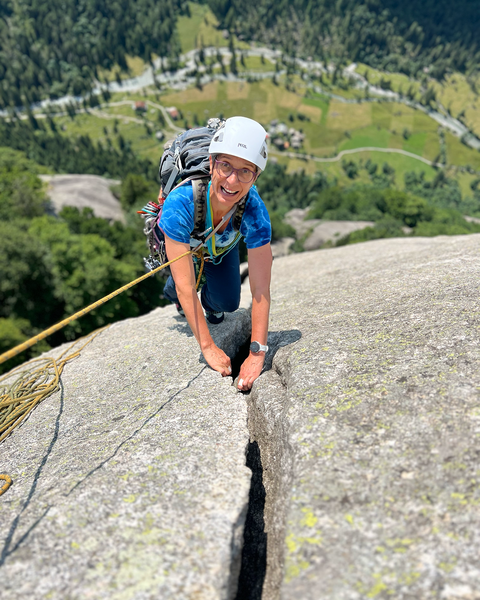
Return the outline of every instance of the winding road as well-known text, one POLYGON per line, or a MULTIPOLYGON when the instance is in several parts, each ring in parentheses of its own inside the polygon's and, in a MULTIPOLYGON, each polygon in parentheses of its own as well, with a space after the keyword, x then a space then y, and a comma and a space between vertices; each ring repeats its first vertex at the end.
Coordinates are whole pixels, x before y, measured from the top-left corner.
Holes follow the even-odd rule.
MULTIPOLYGON (((253 76, 257 79, 270 78, 275 74, 274 70, 262 73, 254 72, 244 72, 242 76, 215 74, 207 74, 203 65, 197 66, 195 59, 198 51, 193 50, 179 57, 184 66, 174 72, 158 72, 161 68, 161 58, 156 59, 153 66, 148 66, 142 75, 118 82, 103 83, 97 82, 92 93, 99 96, 106 88, 111 92, 130 92, 137 91, 156 84, 178 90, 185 89, 195 83, 195 77, 191 74, 197 68, 201 74, 200 82, 204 85, 213 80, 228 81, 244 81, 246 77, 253 76)), ((464 124, 449 115, 428 108, 419 103, 411 101, 395 92, 371 85, 363 76, 356 72, 357 63, 352 63, 344 69, 344 75, 355 79, 357 88, 366 90, 375 97, 362 99, 361 102, 387 100, 401 103, 425 113, 442 126, 463 139, 471 147, 480 151, 480 139, 470 132, 464 124)), ((330 158, 322 158, 309 155, 308 158, 319 162, 334 162, 339 160, 345 155, 368 150, 381 152, 402 154, 421 161, 428 165, 441 167, 445 165, 432 162, 415 154, 399 149, 373 148, 369 147, 342 151, 337 156, 330 158)), ((280 51, 265 47, 253 47, 243 52, 249 56, 262 56, 273 64, 283 55, 280 51)), ((331 71, 333 67, 325 66, 322 62, 295 58, 295 63, 299 68, 311 73, 331 71)), ((71 103, 82 102, 82 98, 68 95, 54 101, 46 100, 33 106, 34 109, 45 110, 52 106, 64 106, 71 103)), ((170 129, 174 132, 182 131, 172 120, 162 105, 146 100, 147 104, 161 111, 170 129)), ((345 103, 358 103, 358 100, 351 100, 330 92, 317 85, 312 85, 312 90, 345 103)), ((230 56, 230 51, 226 48, 210 48, 203 49, 206 57, 212 57, 219 53, 225 58, 230 56)), ((88 109, 91 113, 103 118, 112 118, 101 111, 102 105, 94 109, 88 109)), ((129 101, 107 103, 110 106, 129 104, 129 101)), ((137 118, 121 116, 129 121, 144 122, 137 118)), ((307 157, 303 154, 287 153, 296 157, 307 157)), ((277 75, 285 74, 285 71, 279 71, 277 75)), ((0 115, 7 116, 4 111, 0 111, 0 115)), ((84 112, 82 108, 77 112, 84 112)))
POLYGON ((270 148, 270 154, 287 156, 291 158, 298 158, 311 160, 322 163, 330 163, 339 161, 345 156, 367 151, 372 151, 376 152, 401 154, 413 158, 433 167, 442 168, 446 166, 444 164, 431 161, 413 153, 401 149, 389 148, 367 147, 362 147, 358 148, 344 150, 333 157, 318 157, 313 155, 301 154, 290 152, 277 151, 270 148))

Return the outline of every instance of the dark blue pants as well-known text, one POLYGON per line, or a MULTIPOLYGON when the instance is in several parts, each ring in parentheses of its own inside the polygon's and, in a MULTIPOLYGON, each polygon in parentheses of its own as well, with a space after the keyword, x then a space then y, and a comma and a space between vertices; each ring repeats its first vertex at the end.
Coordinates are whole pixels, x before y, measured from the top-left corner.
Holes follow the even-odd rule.
MULTIPOLYGON (((206 278, 206 282, 201 291, 201 302, 204 309, 210 312, 234 312, 238 308, 240 300, 240 290, 241 284, 239 264, 239 249, 237 244, 223 259, 221 263, 215 265, 211 262, 204 261, 204 271, 206 278)), ((178 299, 173 278, 170 274, 164 288, 164 296, 172 302, 177 303, 178 299)))

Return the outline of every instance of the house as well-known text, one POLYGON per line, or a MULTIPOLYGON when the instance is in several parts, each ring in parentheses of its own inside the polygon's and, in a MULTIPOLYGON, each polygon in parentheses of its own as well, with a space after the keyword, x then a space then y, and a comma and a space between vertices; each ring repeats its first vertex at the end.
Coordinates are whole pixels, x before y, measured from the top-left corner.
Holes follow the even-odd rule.
POLYGON ((135 101, 132 106, 133 110, 137 111, 138 112, 146 112, 147 110, 146 104, 145 101, 135 101))
POLYGON ((290 138, 291 147, 295 149, 299 149, 302 145, 302 140, 297 136, 295 135, 290 138))
POLYGON ((166 110, 170 117, 174 120, 178 120, 180 117, 178 109, 174 106, 170 106, 172 107, 167 107, 166 110))

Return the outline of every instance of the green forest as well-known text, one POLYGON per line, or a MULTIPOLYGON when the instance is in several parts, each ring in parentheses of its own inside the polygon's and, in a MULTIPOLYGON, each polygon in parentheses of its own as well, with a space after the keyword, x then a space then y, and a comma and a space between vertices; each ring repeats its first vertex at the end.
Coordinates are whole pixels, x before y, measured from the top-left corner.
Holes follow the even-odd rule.
POLYGON ((116 136, 117 148, 110 144, 103 145, 99 142, 93 142, 88 135, 81 135, 73 139, 57 130, 55 123, 51 118, 46 125, 44 120, 36 119, 31 113, 28 121, 0 119, 0 147, 4 146, 25 152, 30 159, 41 165, 48 167, 59 173, 71 173, 94 174, 110 177, 123 177, 129 173, 143 174, 151 180, 155 179, 157 170, 149 161, 137 157, 128 141, 125 141, 120 133, 116 136))
MULTIPOLYGON (((429 75, 440 80, 450 71, 472 72, 478 70, 480 51, 477 34, 480 24, 480 13, 476 0, 463 0, 453 3, 443 0, 421 2, 390 0, 319 0, 315 2, 300 0, 271 2, 267 0, 204 0, 219 20, 220 26, 234 32, 240 37, 283 49, 287 54, 335 61, 352 60, 390 71, 399 71, 415 77, 424 69, 429 69, 429 75)), ((178 58, 181 46, 176 26, 178 16, 190 13, 187 0, 126 0, 119 2, 56 0, 47 3, 42 1, 6 0, 0 8, 0 108, 28 106, 45 98, 53 99, 69 94, 77 97, 90 93, 94 80, 102 80, 102 73, 115 69, 118 77, 120 71, 128 71, 126 56, 140 57, 149 64, 155 56, 178 58)))
POLYGON ((385 70, 402 72, 414 77, 425 67, 433 78, 442 79, 448 71, 476 71, 480 62, 480 45, 478 41, 478 30, 480 26, 480 12, 477 0, 463 0, 453 3, 448 0, 426 0, 422 2, 390 0, 316 0, 280 0, 273 3, 268 0, 208 0, 209 5, 224 27, 247 39, 269 44, 282 49, 289 55, 310 56, 324 60, 347 60, 360 62, 385 70))
MULTIPOLYGON (((104 296, 144 273, 145 238, 140 224, 125 225, 95 217, 91 209, 64 208, 55 217, 37 174, 46 170, 21 153, 3 148, 0 152, 0 353, 34 335, 56 322, 104 296)), ((163 286, 162 278, 150 278, 141 285, 133 288, 60 331, 47 341, 52 346, 77 337, 121 318, 133 317, 151 310, 162 303, 160 296, 163 286)), ((123 181, 119 194, 126 212, 134 205, 140 205, 157 193, 156 184, 149 184, 143 176, 129 175, 123 181)), ((2 365, 4 371, 49 347, 45 342, 36 346, 29 352, 2 365)))
POLYGON ((46 97, 54 99, 67 94, 81 96, 90 92, 94 78, 99 78, 99 70, 116 68, 127 70, 126 55, 139 56, 149 63, 154 54, 161 56, 178 56, 180 48, 175 28, 177 15, 189 9, 185 0, 129 0, 120 2, 116 0, 106 2, 99 0, 52 0, 48 2, 40 0, 5 0, 0 7, 0 107, 28 106, 46 97))

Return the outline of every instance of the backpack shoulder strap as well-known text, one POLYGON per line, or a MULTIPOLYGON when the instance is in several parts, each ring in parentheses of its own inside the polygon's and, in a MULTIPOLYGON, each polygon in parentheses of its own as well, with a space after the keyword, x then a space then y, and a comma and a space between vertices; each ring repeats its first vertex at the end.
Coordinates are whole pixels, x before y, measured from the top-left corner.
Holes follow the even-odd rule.
POLYGON ((248 193, 238 202, 236 210, 232 218, 232 224, 235 231, 240 231, 241 222, 245 211, 246 205, 248 198, 248 193))
POLYGON ((208 184, 210 180, 209 178, 201 178, 192 180, 194 207, 194 228, 191 234, 193 238, 199 238, 205 230, 206 215, 207 207, 207 196, 208 184))

